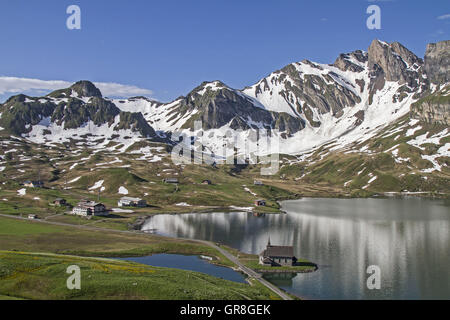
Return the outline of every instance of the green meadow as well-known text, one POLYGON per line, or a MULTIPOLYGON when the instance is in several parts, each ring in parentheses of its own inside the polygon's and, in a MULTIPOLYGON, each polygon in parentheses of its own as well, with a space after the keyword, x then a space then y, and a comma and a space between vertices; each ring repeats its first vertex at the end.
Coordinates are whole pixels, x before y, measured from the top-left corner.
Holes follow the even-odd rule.
POLYGON ((266 288, 254 280, 249 285, 216 278, 202 273, 166 268, 153 267, 126 261, 48 254, 41 254, 20 252, 0 251, 0 299, 34 299, 69 300, 73 299, 94 300, 129 299, 137 300, 150 299, 154 300, 163 299, 171 299, 175 300, 184 299, 242 300, 251 299, 279 299, 266 288), (81 272, 81 290, 68 290, 66 283, 69 276, 66 271, 70 265, 79 265, 81 272))

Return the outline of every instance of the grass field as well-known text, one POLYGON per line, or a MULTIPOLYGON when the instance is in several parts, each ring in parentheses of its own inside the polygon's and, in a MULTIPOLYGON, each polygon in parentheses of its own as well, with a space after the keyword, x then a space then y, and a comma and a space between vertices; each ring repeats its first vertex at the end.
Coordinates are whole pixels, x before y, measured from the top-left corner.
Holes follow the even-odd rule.
POLYGON ((49 299, 53 300, 64 299, 101 300, 106 299, 206 299, 231 300, 254 299, 278 299, 269 290, 256 282, 252 282, 252 285, 237 283, 213 277, 205 274, 182 270, 152 267, 131 262, 106 259, 86 258, 71 256, 48 254, 39 254, 19 252, 0 251, 0 299, 9 297, 27 299, 49 299), (67 290, 66 281, 69 276, 66 272, 67 266, 76 265, 81 268, 81 290, 67 290))
POLYGON ((49 225, 42 224, 23 221, 4 218, 0 218, 0 235, 3 236, 20 237, 30 235, 44 234, 53 233, 58 233, 62 231, 62 230, 49 225))
POLYGON ((115 233, 102 231, 87 231, 76 228, 48 225, 33 221, 19 220, 0 217, 0 250, 38 252, 49 253, 72 254, 86 256, 115 256, 119 257, 128 256, 142 256, 157 253, 202 254, 215 257, 214 263, 226 266, 234 266, 231 262, 213 248, 195 242, 162 237, 156 235, 130 234, 115 233))
POLYGON ((25 300, 17 297, 10 296, 4 295, 3 295, 0 294, 0 300, 25 300))
POLYGON ((78 228, 44 224, 39 222, 0 217, 0 300, 9 299, 277 299, 276 295, 257 281, 250 280, 251 285, 235 283, 199 273, 174 269, 150 267, 131 262, 103 259, 99 257, 112 257, 141 256, 159 253, 168 253, 204 255, 214 257, 213 263, 234 268, 234 264, 213 248, 191 241, 174 239, 151 235, 83 230, 78 228), (84 276, 82 291, 68 291, 65 286, 65 280, 68 276, 65 272, 68 265, 79 265, 84 276))

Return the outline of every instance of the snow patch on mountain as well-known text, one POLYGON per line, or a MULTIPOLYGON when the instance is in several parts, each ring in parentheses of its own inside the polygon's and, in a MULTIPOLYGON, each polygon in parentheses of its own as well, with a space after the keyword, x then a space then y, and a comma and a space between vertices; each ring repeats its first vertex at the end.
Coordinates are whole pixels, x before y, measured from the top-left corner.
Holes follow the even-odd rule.
POLYGON ((23 137, 34 143, 50 146, 57 144, 69 142, 75 140, 79 140, 79 145, 86 145, 99 151, 104 149, 111 150, 117 150, 123 152, 130 146, 136 142, 146 140, 138 133, 128 129, 114 130, 121 120, 119 115, 114 118, 114 123, 110 124, 106 123, 99 126, 90 121, 78 128, 72 129, 64 129, 64 122, 60 125, 47 119, 43 119, 38 125, 32 126, 32 130, 28 133, 23 135, 23 137), (117 145, 110 147, 106 147, 112 141, 116 141, 117 145), (118 144, 122 147, 117 148, 118 144))
POLYGON ((450 129, 448 128, 447 128, 442 131, 430 137, 426 137, 430 134, 426 133, 425 134, 415 137, 415 138, 408 141, 406 142, 409 144, 422 150, 425 150, 425 148, 421 146, 428 143, 431 144, 439 145, 441 139, 450 136, 450 129))
POLYGON ((441 165, 437 160, 437 158, 444 157, 450 157, 450 143, 446 143, 444 146, 440 147, 436 153, 437 154, 431 155, 422 155, 421 157, 426 160, 430 161, 432 163, 433 167, 422 170, 422 172, 426 173, 430 173, 434 171, 442 171, 442 166, 446 166, 445 164, 441 165))
POLYGON ((81 176, 76 178, 75 178, 69 181, 68 183, 74 183, 78 181, 80 178, 81 180, 81 176))
POLYGON ((206 92, 206 91, 210 90, 212 91, 216 91, 222 88, 222 87, 219 81, 215 81, 210 83, 209 83, 204 86, 200 91, 196 92, 196 94, 203 96, 206 92))
POLYGON ((128 195, 129 193, 127 189, 125 187, 121 186, 120 185, 118 192, 120 194, 124 195, 128 195))
POLYGON ((104 182, 104 180, 100 180, 96 182, 93 186, 88 189, 91 190, 95 190, 101 187, 102 187, 102 186, 104 182))

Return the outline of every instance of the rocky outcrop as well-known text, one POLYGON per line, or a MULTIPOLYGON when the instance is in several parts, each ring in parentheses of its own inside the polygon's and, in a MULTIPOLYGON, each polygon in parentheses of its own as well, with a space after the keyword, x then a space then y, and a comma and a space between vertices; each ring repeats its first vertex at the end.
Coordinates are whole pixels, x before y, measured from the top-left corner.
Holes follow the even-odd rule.
POLYGON ((114 129, 117 130, 128 129, 140 133, 142 137, 148 138, 152 138, 156 137, 155 131, 147 122, 143 117, 142 113, 130 112, 120 112, 120 118, 119 122, 114 129))
MULTIPOLYGON (((285 81, 285 97, 289 97, 291 101, 297 101, 294 105, 298 114, 307 113, 308 108, 312 110, 316 110, 319 114, 323 114, 331 112, 333 115, 338 117, 344 107, 348 106, 350 107, 361 101, 360 97, 346 87, 341 85, 337 79, 341 79, 338 75, 332 72, 321 76, 313 74, 304 74, 299 72, 296 64, 291 64, 280 70, 282 73, 281 79, 284 73, 291 81, 285 81), (303 105, 298 101, 304 101, 303 105)), ((312 68, 320 70, 320 66, 304 59, 301 64, 305 64, 312 68)), ((353 69, 347 64, 347 68, 353 69)), ((356 68, 358 67, 351 63, 356 68)))
POLYGON ((97 126, 100 126, 106 123, 112 124, 115 118, 121 111, 112 103, 99 97, 94 97, 88 103, 84 103, 83 101, 76 98, 70 98, 67 103, 63 101, 59 103, 55 111, 52 116, 52 121, 59 125, 64 125, 64 129, 75 129, 91 121, 97 126))
POLYGON ((184 98, 182 98, 177 111, 181 117, 192 114, 189 120, 184 123, 181 129, 194 129, 194 121, 198 120, 201 121, 204 130, 219 128, 228 124, 231 128, 236 130, 261 129, 276 129, 287 133, 292 134, 302 129, 305 126, 302 120, 285 113, 274 113, 257 106, 253 100, 239 91, 230 88, 219 81, 207 82, 196 88, 184 98))
POLYGON ((0 126, 12 134, 19 135, 30 131, 32 125, 36 125, 44 119, 52 115, 56 107, 56 104, 48 100, 40 100, 26 96, 22 94, 10 98, 2 105, 0 105, 0 111, 1 115, 0 122, 0 126))
POLYGON ((430 81, 436 84, 444 84, 450 82, 450 40, 440 42, 428 44, 426 51, 424 60, 426 65, 424 66, 426 73, 430 79, 430 81))
POLYGON ((370 46, 368 52, 368 67, 372 70, 376 68, 375 65, 378 65, 383 71, 386 81, 397 81, 401 84, 407 84, 416 87, 417 71, 423 64, 423 61, 416 56, 402 45, 397 42, 390 44, 385 43, 375 39, 370 46))
POLYGON ((349 70, 355 72, 360 72, 364 71, 364 64, 367 62, 368 58, 367 54, 360 50, 358 50, 351 53, 345 54, 340 54, 333 65, 343 71, 347 71, 349 70))
POLYGON ((436 124, 450 126, 450 85, 426 97, 419 100, 411 106, 411 117, 418 119, 423 122, 430 124, 436 124))
POLYGON ((369 104, 372 104, 372 97, 376 92, 384 87, 386 81, 396 82, 403 86, 399 89, 398 93, 393 102, 402 99, 402 93, 424 92, 429 86, 426 76, 423 75, 423 68, 424 62, 401 44, 396 42, 390 44, 375 39, 371 44, 368 51, 368 66, 371 80, 369 86, 369 104))
POLYGON ((430 82, 437 85, 438 90, 432 94, 431 94, 420 99, 415 103, 411 105, 411 117, 418 119, 421 121, 429 124, 450 125, 450 86, 441 87, 450 82, 450 40, 440 42, 428 44, 427 47, 424 60, 424 69, 430 82))

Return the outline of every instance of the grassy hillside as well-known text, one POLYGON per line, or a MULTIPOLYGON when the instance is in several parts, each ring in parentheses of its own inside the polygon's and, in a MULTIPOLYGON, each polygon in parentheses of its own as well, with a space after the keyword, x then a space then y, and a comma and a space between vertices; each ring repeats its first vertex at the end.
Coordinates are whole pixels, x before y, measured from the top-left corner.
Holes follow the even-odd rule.
MULTIPOLYGON (((150 207, 135 210, 137 214, 148 214, 166 212, 185 212, 215 210, 230 210, 230 206, 251 207, 256 199, 263 198, 267 200, 267 206, 256 210, 264 212, 280 212, 277 200, 296 197, 293 193, 286 189, 273 186, 254 186, 252 181, 260 176, 255 174, 245 175, 236 171, 233 165, 214 167, 206 165, 187 165, 177 166, 173 164, 164 146, 158 143, 140 142, 123 153, 112 151, 98 152, 94 150, 83 149, 78 152, 68 151, 62 146, 48 148, 27 143, 21 140, 10 141, 9 137, 4 136, 0 141, 9 146, 1 147, 6 154, 0 161, 0 209, 5 213, 17 215, 35 213, 44 217, 65 212, 64 208, 56 208, 49 205, 56 197, 66 198, 70 204, 74 205, 83 198, 101 201, 111 208, 117 207, 117 201, 124 195, 119 192, 119 188, 128 190, 128 195, 146 199, 150 207), (27 180, 37 180, 39 176, 45 183, 47 189, 38 189, 26 188, 26 194, 17 193, 24 187, 20 184, 27 180), (181 182, 177 185, 164 183, 162 179, 175 176, 181 182), (142 149, 151 150, 152 155, 135 153, 142 149), (211 180, 211 185, 200 184, 206 179, 211 180), (159 157, 161 161, 152 161, 150 157, 159 157), (94 188, 102 181, 101 186, 94 188)), ((115 227, 124 228, 136 215, 120 215, 126 223, 115 227)), ((58 221, 73 222, 72 217, 54 217, 58 221)), ((115 221, 108 222, 110 226, 114 226, 115 221)))
POLYGON ((250 285, 237 283, 190 271, 153 267, 125 261, 46 254, 38 254, 19 252, 0 251, 0 299, 2 296, 29 299, 81 299, 85 300, 112 299, 223 299, 230 300, 253 299, 277 299, 268 290, 255 282, 250 285), (65 272, 70 265, 78 265, 81 270, 81 290, 67 290, 66 281, 69 275, 65 272))
POLYGON ((82 230, 75 227, 67 227, 45 224, 37 222, 0 217, 0 250, 17 251, 61 253, 88 256, 136 256, 149 255, 158 253, 202 254, 215 257, 215 263, 227 266, 234 266, 231 262, 213 248, 195 242, 162 237, 155 235, 148 235, 128 233, 114 233, 103 231, 82 230))
MULTIPOLYGON (((285 181, 284 186, 301 184, 334 189, 338 195, 357 196, 369 196, 376 193, 393 192, 408 192, 421 193, 428 195, 448 197, 450 188, 449 150, 450 132, 446 126, 425 124, 406 116, 366 140, 343 149, 336 143, 332 142, 313 151, 306 157, 299 159, 286 159, 280 171, 285 181)), ((294 186, 291 190, 301 190, 294 186)))
POLYGON ((167 238, 159 236, 128 233, 118 233, 105 230, 100 231, 82 230, 75 227, 68 227, 45 224, 39 222, 0 217, 0 300, 9 299, 273 299, 278 299, 272 292, 257 282, 250 279, 252 285, 235 283, 199 273, 174 269, 150 267, 130 262, 101 259, 97 257, 112 257, 141 256, 162 253, 205 255, 213 257, 213 263, 233 268, 234 264, 213 248, 191 241, 167 238), (65 272, 67 266, 75 264, 80 266, 82 271, 82 291, 70 291, 66 289, 65 282, 68 276, 65 272))

